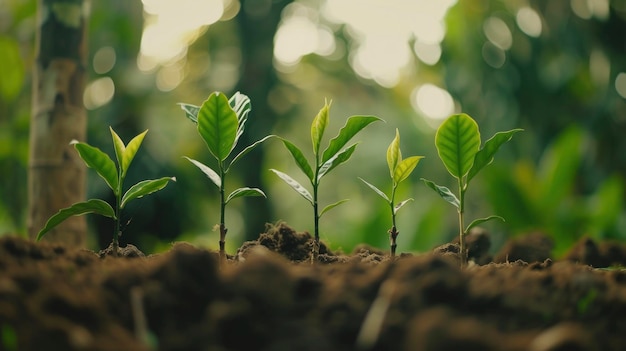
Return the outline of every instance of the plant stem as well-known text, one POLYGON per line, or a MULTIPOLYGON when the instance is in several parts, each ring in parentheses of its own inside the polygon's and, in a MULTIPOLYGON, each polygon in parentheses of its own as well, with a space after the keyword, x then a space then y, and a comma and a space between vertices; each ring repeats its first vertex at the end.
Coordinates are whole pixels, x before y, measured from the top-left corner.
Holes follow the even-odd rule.
POLYGON ((122 178, 120 174, 119 180, 120 179, 119 183, 118 188, 115 194, 116 198, 115 216, 114 225, 114 232, 112 242, 113 256, 118 257, 119 239, 121 228, 120 222, 121 220, 120 216, 121 214, 121 208, 122 186, 122 178))
MULTIPOLYGON (((314 222, 314 241, 312 251, 312 263, 317 262, 319 254, 320 243, 319 242, 319 217, 318 212, 319 214, 318 207, 318 187, 319 183, 313 181, 313 200, 314 222)), ((317 173, 316 176, 317 179, 317 173)))
POLYGON ((225 211, 226 207, 225 198, 225 174, 222 162, 220 160, 219 164, 219 168, 221 181, 220 190, 220 221, 219 229, 220 231, 219 248, 220 261, 226 261, 225 242, 225 238, 228 230, 225 225, 225 211))
POLYGON ((390 237, 391 257, 394 258, 396 253, 397 244, 396 239, 399 234, 397 230, 396 223, 396 214, 394 206, 395 198, 395 193, 397 184, 393 184, 390 204, 390 208, 392 216, 392 227, 389 231, 390 237))
POLYGON ((465 243, 464 220, 464 197, 465 191, 462 179, 461 177, 459 180, 459 202, 460 202, 458 211, 459 219, 459 254, 461 262, 461 267, 465 267, 467 264, 467 252, 465 243))

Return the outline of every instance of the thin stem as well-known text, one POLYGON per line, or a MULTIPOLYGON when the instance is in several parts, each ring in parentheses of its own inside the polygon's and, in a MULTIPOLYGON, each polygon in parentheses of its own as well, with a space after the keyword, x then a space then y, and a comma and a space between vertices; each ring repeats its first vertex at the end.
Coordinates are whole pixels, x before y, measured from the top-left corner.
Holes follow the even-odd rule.
POLYGON ((318 194, 318 185, 319 185, 316 181, 313 185, 313 200, 314 222, 314 240, 312 254, 312 263, 317 262, 319 254, 320 243, 319 234, 319 227, 318 194))
POLYGON ((458 210, 459 220, 459 254, 461 261, 461 266, 464 267, 467 265, 467 251, 465 242, 464 221, 464 199, 465 191, 462 178, 459 178, 459 199, 460 205, 458 210))
POLYGON ((117 191, 115 195, 116 195, 116 202, 114 226, 114 231, 112 243, 113 255, 115 257, 119 256, 118 255, 119 240, 121 225, 120 226, 121 217, 120 219, 121 211, 121 184, 120 187, 117 191))
POLYGON ((397 230, 396 224, 395 199, 395 195, 397 184, 393 184, 392 189, 391 200, 389 203, 392 216, 392 227, 389 231, 390 237, 391 257, 394 258, 396 253, 397 244, 396 239, 399 234, 397 230))
POLYGON ((318 259, 319 253, 320 244, 319 233, 319 218, 318 197, 318 193, 319 181, 318 176, 320 168, 320 162, 319 157, 316 152, 315 159, 315 172, 314 177, 311 181, 313 190, 313 200, 314 222, 314 240, 312 252, 312 263, 316 263, 318 259))
POLYGON ((225 211, 226 207, 225 196, 225 173, 222 161, 219 161, 218 163, 220 174, 221 181, 220 190, 220 223, 219 227, 220 233, 219 245, 220 249, 219 248, 220 259, 225 262, 226 258, 225 245, 225 238, 228 230, 225 225, 225 211))

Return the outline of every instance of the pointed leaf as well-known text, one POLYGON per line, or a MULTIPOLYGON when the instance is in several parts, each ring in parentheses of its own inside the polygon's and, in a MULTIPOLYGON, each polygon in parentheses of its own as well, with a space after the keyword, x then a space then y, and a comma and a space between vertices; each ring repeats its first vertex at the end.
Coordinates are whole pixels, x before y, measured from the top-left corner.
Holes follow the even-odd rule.
POLYGON ((387 195, 382 191, 375 186, 370 183, 359 177, 360 180, 373 190, 380 196, 384 199, 389 203, 391 202, 387 195))
POLYGON ((354 144, 339 153, 335 154, 332 158, 326 161, 320 168, 318 175, 317 181, 319 182, 322 177, 336 167, 341 164, 347 161, 351 157, 355 150, 358 144, 354 144))
POLYGON ((421 159, 425 157, 422 156, 412 156, 405 159, 398 163, 398 164, 393 175, 393 180, 394 184, 398 184, 407 178, 413 171, 421 159))
POLYGON ((406 204, 409 202, 414 201, 414 199, 413 198, 409 198, 397 204, 394 208, 394 214, 396 214, 400 208, 401 208, 406 204))
POLYGON ((110 129, 110 133, 111 133, 114 146, 114 149, 116 156, 117 161, 119 166, 123 165, 122 164, 123 156, 125 152, 126 148, 125 144, 123 142, 116 132, 111 128, 113 127, 109 127, 110 129))
POLYGON ((325 129, 329 122, 329 114, 330 104, 325 101, 325 105, 318 113, 314 119, 311 126, 311 138, 313 147, 313 151, 316 159, 319 153, 320 145, 325 129))
POLYGON ((381 121, 383 120, 375 116, 352 116, 347 120, 345 125, 340 130, 337 136, 330 140, 328 148, 323 152, 322 163, 324 163, 340 151, 349 141, 353 137, 360 131, 370 124, 377 121, 381 121))
POLYGON ((313 205, 313 199, 311 195, 306 188, 305 188, 298 182, 292 178, 288 175, 284 173, 274 169, 269 170, 273 172, 286 183, 289 185, 297 192, 306 199, 313 205))
POLYGON ((186 117, 190 119, 193 122, 197 124, 198 122, 198 115, 200 108, 200 107, 195 105, 184 103, 178 103, 178 104, 185 113, 186 117))
POLYGON ((112 189, 115 194, 118 194, 118 178, 117 169, 113 161, 110 157, 99 149, 86 144, 75 141, 71 142, 79 153, 80 156, 89 168, 93 168, 108 185, 112 189))
POLYGON ((129 167, 143 141, 144 138, 148 131, 148 129, 142 133, 134 137, 126 146, 121 162, 120 166, 122 171, 122 180, 124 177, 129 167))
POLYGON ((466 114, 457 114, 450 117, 441 125, 437 131, 435 141, 439 156, 450 174, 459 179, 466 175, 474 163, 474 158, 480 147, 480 135, 477 123, 471 117, 466 114))
POLYGON ((484 218, 480 218, 473 221, 469 224, 465 230, 466 235, 472 228, 477 226, 483 223, 491 220, 498 219, 504 222, 505 222, 504 218, 501 217, 496 215, 494 215, 484 218))
POLYGON ((398 129, 396 127, 396 133, 395 137, 390 144, 387 150, 386 157, 391 177, 394 178, 395 170, 398 164, 402 159, 400 148, 399 146, 400 142, 400 137, 398 129))
POLYGON ((251 105, 249 97, 239 92, 237 92, 229 99, 229 103, 231 107, 236 114, 239 122, 239 124, 236 135, 234 145, 237 145, 239 139, 243 133, 245 129, 245 125, 247 121, 248 115, 251 110, 251 105))
POLYGON ((216 92, 211 94, 208 99, 204 102, 198 114, 198 131, 204 140, 212 155, 220 161, 224 161, 228 156, 234 147, 239 124, 238 117, 231 107, 228 100, 224 94, 216 92))
POLYGON ((446 201, 458 208, 460 208, 460 202, 456 196, 446 187, 437 185, 431 181, 421 178, 421 179, 425 184, 436 192, 446 201))
POLYGON ((259 196, 266 197, 265 193, 261 190, 257 188, 242 187, 244 188, 239 188, 230 193, 225 201, 226 204, 231 200, 235 198, 242 197, 252 197, 259 196))
POLYGON ((270 138, 275 137, 275 135, 269 135, 255 142, 249 146, 244 149, 236 155, 230 163, 226 170, 227 173, 234 163, 235 163, 241 158, 245 155, 251 151, 260 144, 266 140, 270 138))
POLYGON ((350 200, 348 199, 344 199, 329 205, 323 208, 319 215, 319 218, 321 218, 323 214, 336 207, 350 200))
POLYGON ((107 217, 114 218, 116 217, 113 209, 109 204, 102 200, 98 199, 92 199, 87 201, 76 203, 67 208, 62 209, 54 215, 50 217, 43 229, 37 234, 36 240, 39 241, 46 233, 65 220, 70 217, 90 213, 96 213, 107 217))
POLYGON ((467 181, 468 182, 484 167, 492 162, 493 162, 494 156, 502 145, 506 142, 510 141, 515 133, 522 131, 524 129, 515 129, 507 131, 501 132, 496 133, 493 137, 486 141, 482 149, 476 153, 474 159, 474 163, 468 174, 467 181))
POLYGON ((221 187, 221 177, 214 171, 209 167, 198 161, 185 156, 182 156, 185 158, 195 165, 198 168, 219 188, 221 187))
POLYGON ((314 174, 312 169, 302 152, 299 148, 292 143, 285 139, 280 138, 285 146, 291 154, 293 158, 298 166, 309 179, 313 183, 314 174))
POLYGON ((140 198, 165 188, 167 184, 171 181, 176 181, 176 177, 164 177, 159 179, 147 180, 142 181, 132 186, 124 195, 122 199, 120 207, 124 208, 126 204, 130 201, 134 199, 140 198))

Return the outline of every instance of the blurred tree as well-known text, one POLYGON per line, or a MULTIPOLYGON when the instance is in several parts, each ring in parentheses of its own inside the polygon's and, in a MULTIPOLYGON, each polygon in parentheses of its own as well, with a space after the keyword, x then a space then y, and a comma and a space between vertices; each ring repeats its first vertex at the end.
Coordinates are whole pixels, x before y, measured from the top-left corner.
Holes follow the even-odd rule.
MULTIPOLYGON (((86 133, 86 113, 83 104, 83 92, 86 79, 88 0, 39 0, 39 25, 36 43, 37 49, 36 67, 33 76, 33 106, 30 137, 28 233, 31 238, 35 237, 51 215, 59 210, 85 198, 85 169, 77 154, 69 144, 72 139, 84 140, 86 133)), ((84 217, 73 217, 49 233, 45 240, 83 247, 86 243, 86 223, 84 217)))
MULTIPOLYGON (((270 107, 268 101, 269 92, 277 85, 277 77, 273 62, 274 54, 274 37, 281 19, 282 10, 289 4, 292 0, 242 0, 241 5, 241 10, 235 19, 238 24, 242 62, 240 78, 234 91, 240 91, 250 97, 252 104, 252 116, 249 120, 247 130, 240 145, 249 145, 253 142, 271 133, 276 122, 276 114, 270 107)), ((245 235, 248 240, 256 239, 273 216, 270 203, 264 199, 252 198, 245 198, 245 235)), ((266 171, 263 148, 255 148, 247 157, 247 169, 244 175, 244 183, 252 187, 263 187, 262 174, 266 171)))

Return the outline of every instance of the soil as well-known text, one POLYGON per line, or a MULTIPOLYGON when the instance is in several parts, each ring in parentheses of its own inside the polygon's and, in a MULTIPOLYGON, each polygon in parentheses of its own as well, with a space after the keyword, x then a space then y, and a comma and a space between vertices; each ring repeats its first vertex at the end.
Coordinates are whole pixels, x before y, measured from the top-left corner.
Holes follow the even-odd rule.
POLYGON ((133 246, 126 247, 122 257, 112 257, 109 252, 96 253, 12 237, 0 238, 0 350, 345 350, 498 350, 517 351, 626 350, 626 271, 618 267, 607 269, 596 268, 626 263, 626 251, 622 245, 582 239, 563 260, 550 260, 551 241, 539 233, 511 241, 492 257, 489 253, 489 235, 477 231, 468 237, 471 265, 462 269, 457 258, 458 247, 452 242, 420 255, 403 254, 392 260, 385 252, 364 246, 347 255, 332 252, 322 244, 318 264, 310 264, 311 237, 281 223, 271 227, 255 241, 245 243, 234 256, 220 263, 218 253, 197 248, 185 243, 175 243, 167 253, 145 256, 133 246))

